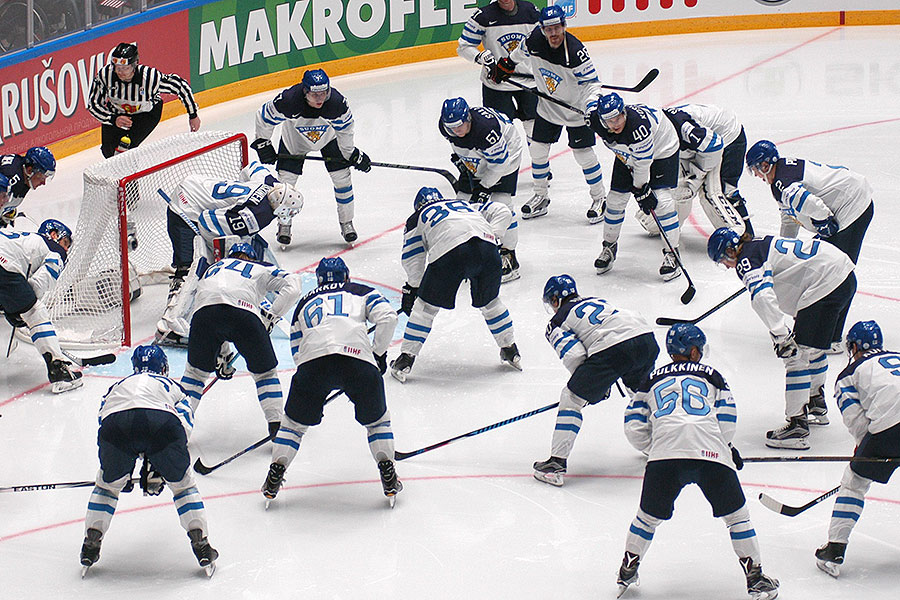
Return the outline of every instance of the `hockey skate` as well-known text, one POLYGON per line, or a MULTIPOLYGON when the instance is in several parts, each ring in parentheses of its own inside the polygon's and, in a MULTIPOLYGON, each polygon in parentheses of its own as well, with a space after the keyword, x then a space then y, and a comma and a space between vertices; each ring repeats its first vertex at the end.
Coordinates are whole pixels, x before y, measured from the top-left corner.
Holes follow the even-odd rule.
POLYGON ((209 544, 207 537, 203 536, 202 529, 193 529, 188 532, 192 549, 197 559, 200 566, 206 571, 207 577, 212 577, 215 571, 215 562, 219 555, 217 551, 209 544))
POLYGON ((521 362, 521 357, 515 343, 514 343, 509 346, 504 347, 500 349, 500 355, 501 361, 519 371, 522 371, 521 362))
POLYGON ((635 213, 635 217, 649 236, 654 237, 659 236, 659 229, 652 215, 645 214, 639 207, 635 213))
POLYGON ((617 242, 612 242, 602 241, 602 251, 594 263, 596 269, 598 274, 602 274, 610 270, 616 258, 617 248, 617 242))
POLYGON ((781 427, 767 432, 766 437, 766 446, 773 448, 781 448, 802 450, 806 450, 810 448, 809 441, 809 425, 806 415, 802 415, 789 418, 787 423, 781 427))
POLYGON ((54 359, 51 354, 48 352, 41 355, 47 364, 48 378, 51 384, 51 389, 52 393, 57 394, 81 387, 83 385, 82 372, 71 370, 72 363, 59 359, 54 359))
POLYGON ((618 572, 617 582, 618 588, 617 597, 621 597, 631 585, 639 586, 639 579, 637 571, 639 566, 640 559, 639 555, 626 551, 625 552, 622 563, 618 572))
POLYGON ((170 280, 169 288, 167 298, 167 304, 171 304, 174 297, 178 294, 182 287, 189 272, 189 266, 187 267, 181 266, 176 269, 170 280))
POLYGON ((762 573, 761 565, 753 563, 752 558, 748 557, 738 559, 746 575, 747 589, 748 593, 753 600, 774 600, 778 595, 778 590, 779 584, 778 580, 770 577, 762 573))
POLYGON ((828 425, 830 421, 827 415, 828 410, 824 395, 824 386, 821 385, 817 393, 810 397, 807 407, 807 412, 808 424, 813 425, 828 425))
POLYGON ((341 234, 343 238, 348 244, 352 244, 354 242, 358 239, 358 235, 351 220, 346 222, 340 223, 341 234))
POLYGON ((283 222, 279 219, 276 236, 276 240, 282 247, 282 249, 290 244, 292 239, 291 234, 291 221, 283 222))
POLYGON ((84 578, 87 573, 89 568, 95 564, 99 559, 102 536, 102 532, 96 529, 90 528, 87 529, 80 555, 80 562, 82 566, 81 578, 84 578))
POLYGON ((664 281, 669 281, 678 277, 683 273, 676 258, 676 254, 670 250, 666 249, 663 249, 664 258, 658 272, 664 281))
POLYGON ((826 353, 832 355, 837 355, 842 354, 846 351, 844 344, 839 340, 831 343, 831 344, 828 350, 826 350, 826 353))
POLYGON ((407 377, 410 372, 416 357, 406 353, 401 353, 398 358, 391 362, 390 369, 392 377, 393 377, 402 383, 406 381, 407 377))
POLYGON ((502 265, 501 283, 504 283, 518 279, 520 277, 519 270, 519 264, 516 257, 515 250, 506 249, 501 247, 500 250, 502 265))
POLYGON ((261 489, 263 494, 266 499, 266 508, 268 508, 270 501, 276 497, 283 484, 286 466, 278 463, 272 462, 270 466, 265 482, 261 489))
POLYGON ((586 216, 590 224, 596 224, 603 221, 606 208, 606 198, 605 196, 601 198, 594 198, 589 209, 587 211, 586 216))
POLYGON ((183 348, 187 348, 188 344, 188 339, 170 330, 169 331, 165 331, 158 329, 155 335, 153 343, 157 345, 183 348))
POLYGON ((383 460, 378 463, 379 471, 384 494, 388 499, 390 507, 393 508, 395 504, 395 496, 403 489, 403 485, 399 480, 395 470, 394 462, 391 460, 383 460))
POLYGON ((540 481, 559 487, 563 486, 567 459, 555 457, 551 456, 548 460, 534 463, 534 478, 540 481))
POLYGON ((550 201, 549 196, 537 193, 521 207, 522 219, 528 219, 535 218, 547 214, 550 201))
POLYGON ((817 567, 824 572, 833 577, 837 578, 840 573, 840 567, 843 562, 847 544, 838 542, 829 542, 816 550, 815 554, 817 567))

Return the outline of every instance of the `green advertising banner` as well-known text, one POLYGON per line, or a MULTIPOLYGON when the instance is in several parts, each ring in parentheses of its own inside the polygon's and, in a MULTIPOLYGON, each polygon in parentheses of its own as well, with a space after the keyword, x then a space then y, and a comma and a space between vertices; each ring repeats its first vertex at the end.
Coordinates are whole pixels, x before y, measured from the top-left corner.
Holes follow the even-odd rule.
MULTIPOLYGON (((286 69, 389 50, 458 40, 464 23, 477 7, 489 4, 487 0, 226 0, 201 6, 190 10, 191 82, 195 92, 286 69)), ((547 5, 547 0, 533 0, 539 9, 547 5)))

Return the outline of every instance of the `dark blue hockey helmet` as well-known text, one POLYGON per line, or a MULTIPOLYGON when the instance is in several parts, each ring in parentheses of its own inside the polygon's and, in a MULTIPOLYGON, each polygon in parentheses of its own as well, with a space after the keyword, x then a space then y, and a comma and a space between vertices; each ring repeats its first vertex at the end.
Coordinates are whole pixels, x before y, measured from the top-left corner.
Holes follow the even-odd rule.
POLYGON ((66 225, 59 221, 54 219, 48 219, 43 221, 39 227, 37 233, 46 238, 50 239, 50 232, 57 232, 58 236, 57 242, 62 238, 69 238, 70 242, 72 241, 72 232, 66 225))
POLYGON ((623 99, 616 93, 614 92, 609 94, 603 95, 598 99, 597 109, 598 115, 603 123, 616 117, 625 110, 625 105, 623 99))
POLYGON ((0 173, 0 194, 9 194, 11 190, 11 185, 9 179, 4 175, 0 173))
POLYGON ((167 357, 164 351, 158 345, 142 345, 135 348, 133 352, 131 360, 135 374, 149 372, 165 376, 167 375, 169 370, 167 357))
POLYGON ((726 256, 726 250, 729 248, 735 249, 740 240, 740 235, 732 229, 723 227, 715 230, 708 240, 707 247, 707 253, 710 259, 717 263, 722 261, 726 256))
POLYGON ((883 338, 881 330, 878 324, 873 320, 867 321, 860 321, 856 323, 851 327, 846 335, 846 344, 848 352, 852 354, 851 344, 854 344, 858 350, 864 351, 874 349, 881 349, 883 345, 883 338))
POLYGON ((441 117, 441 121, 448 129, 454 129, 462 125, 470 119, 470 114, 469 107, 465 99, 461 97, 446 99, 442 105, 441 117))
POLYGON ((432 187, 422 187, 417 193, 414 202, 414 210, 418 211, 419 210, 426 205, 443 199, 439 190, 432 187))
POLYGON ((770 165, 774 165, 779 158, 779 153, 774 143, 768 140, 760 140, 751 146, 751 148, 747 151, 745 159, 748 169, 759 169, 764 162, 770 165))
POLYGON ((259 259, 256 251, 250 243, 244 242, 240 242, 232 245, 228 252, 227 257, 231 257, 237 254, 243 254, 253 261, 258 261, 259 259))
POLYGON ((564 299, 573 297, 578 295, 575 281, 569 274, 561 274, 549 278, 544 287, 542 298, 544 303, 551 311, 555 311, 557 307, 554 307, 552 303, 555 299, 560 304, 564 299))
POLYGON ((704 348, 706 344, 706 337, 700 328, 695 325, 688 323, 676 323, 669 328, 666 337, 666 347, 668 355, 690 356, 692 348, 696 346, 702 356, 704 352, 704 348))
POLYGON ((29 148, 24 157, 24 163, 34 171, 45 173, 47 180, 55 175, 56 161, 51 151, 48 148, 41 146, 29 148))
POLYGON ((341 283, 349 280, 349 269, 343 260, 339 257, 333 258, 322 258, 319 263, 316 269, 316 275, 317 281, 320 286, 327 283, 341 283))
POLYGON ((305 95, 311 92, 327 92, 326 99, 330 97, 331 88, 329 78, 323 69, 315 69, 305 71, 301 81, 301 89, 305 95))
POLYGON ((557 5, 552 5, 542 8, 539 19, 541 28, 555 25, 559 25, 566 26, 566 19, 564 9, 557 5))

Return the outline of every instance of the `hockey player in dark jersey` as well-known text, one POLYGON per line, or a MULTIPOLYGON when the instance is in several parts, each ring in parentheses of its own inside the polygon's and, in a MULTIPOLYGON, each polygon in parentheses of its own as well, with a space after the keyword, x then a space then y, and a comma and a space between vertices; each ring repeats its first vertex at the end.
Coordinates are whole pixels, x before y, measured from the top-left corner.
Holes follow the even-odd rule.
MULTIPOLYGON (((351 167, 366 172, 371 171, 371 161, 367 155, 354 145, 354 119, 346 99, 332 85, 324 69, 306 70, 300 83, 282 91, 272 100, 265 103, 256 114, 256 139, 251 145, 257 152, 260 162, 276 165, 280 180, 294 186, 302 172, 306 154, 318 150, 325 160, 325 167, 332 180, 342 238, 348 243, 356 242, 358 235, 352 223, 354 215, 354 196, 350 171, 351 167), (277 155, 271 140, 275 127, 281 124, 279 149, 277 155)), ((278 242, 285 246, 291 242, 291 215, 279 217, 278 242)))
POLYGON ((10 154, 0 155, 0 174, 7 179, 7 198, 5 202, 0 201, 0 228, 6 227, 13 224, 18 213, 18 209, 28 192, 42 186, 54 176, 56 167, 56 161, 51 151, 44 146, 38 146, 29 149, 24 155, 10 154))

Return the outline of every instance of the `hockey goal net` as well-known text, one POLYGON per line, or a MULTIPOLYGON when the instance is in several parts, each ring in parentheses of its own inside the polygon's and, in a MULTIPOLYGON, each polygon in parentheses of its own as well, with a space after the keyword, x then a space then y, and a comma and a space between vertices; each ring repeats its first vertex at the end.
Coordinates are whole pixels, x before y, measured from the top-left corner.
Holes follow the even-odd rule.
POLYGON ((246 135, 212 131, 180 134, 121 153, 84 170, 82 204, 66 266, 53 290, 45 300, 62 346, 71 348, 131 346, 131 312, 132 292, 140 289, 141 284, 169 282, 167 275, 171 273, 172 249, 167 232, 167 202, 156 192, 160 188, 169 193, 188 175, 192 173, 235 180, 248 161, 246 135), (135 234, 139 245, 132 251, 128 244, 129 227, 135 234))

